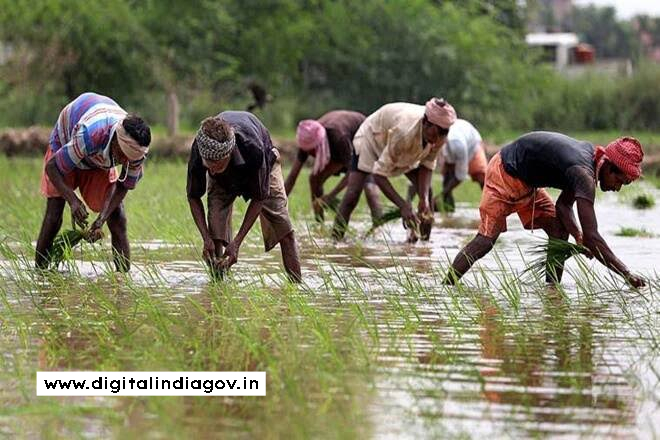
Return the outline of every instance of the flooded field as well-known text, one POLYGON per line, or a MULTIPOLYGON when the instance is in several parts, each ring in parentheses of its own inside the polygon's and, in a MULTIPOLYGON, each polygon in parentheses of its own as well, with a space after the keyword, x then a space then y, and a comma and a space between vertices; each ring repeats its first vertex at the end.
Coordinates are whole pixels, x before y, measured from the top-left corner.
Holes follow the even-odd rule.
POLYGON ((660 207, 637 211, 618 195, 600 195, 597 205, 600 231, 617 254, 631 269, 648 277, 650 286, 635 292, 596 262, 580 258, 569 261, 562 288, 547 288, 539 278, 524 270, 533 258, 529 251, 545 237, 541 231, 529 234, 513 216, 495 251, 468 273, 462 286, 446 287, 441 284, 448 262, 475 233, 478 213, 473 205, 462 204, 452 216, 436 216, 436 226, 428 243, 405 244, 405 232, 397 221, 384 227, 366 241, 361 238, 369 226, 363 215, 346 242, 333 243, 326 229, 313 223, 310 217, 295 217, 303 262, 304 286, 296 287, 285 282, 277 249, 264 255, 259 233, 250 233, 229 281, 221 284, 210 284, 194 240, 133 240, 134 266, 130 276, 114 275, 108 262, 109 243, 93 248, 85 246, 61 272, 43 275, 31 270, 31 254, 27 243, 5 239, 2 245, 0 296, 0 434, 29 437, 214 437, 453 438, 564 436, 575 437, 653 438, 660 435, 660 278, 657 271, 660 248, 660 207), (34 371, 54 369, 81 370, 266 370, 269 394, 264 398, 171 397, 165 398, 37 398, 34 394, 34 371), (623 226, 647 231, 646 237, 617 236, 623 226))

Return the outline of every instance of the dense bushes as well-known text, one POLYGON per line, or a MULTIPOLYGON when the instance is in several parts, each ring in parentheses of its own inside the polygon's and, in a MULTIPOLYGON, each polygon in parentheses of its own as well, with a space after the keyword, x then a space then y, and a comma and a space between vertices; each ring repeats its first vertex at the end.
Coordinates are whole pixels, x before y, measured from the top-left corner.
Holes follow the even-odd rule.
POLYGON ((521 128, 576 130, 660 130, 660 65, 644 64, 638 67, 636 73, 629 78, 613 77, 594 73, 573 79, 565 78, 555 73, 546 73, 536 86, 535 93, 529 95, 532 111, 529 126, 523 123, 521 128))
POLYGON ((445 95, 462 115, 484 129, 660 129, 660 67, 641 66, 634 78, 620 79, 592 76, 569 80, 535 63, 534 54, 524 44, 517 0, 480 1, 384 0, 254 0, 188 3, 170 0, 140 2, 117 0, 93 5, 77 0, 3 0, 0 9, 0 39, 14 54, 0 69, 0 126, 52 124, 61 106, 82 91, 93 90, 111 95, 130 110, 139 112, 162 126, 166 120, 168 92, 178 95, 182 127, 194 128, 204 116, 229 108, 246 108, 251 98, 246 87, 249 80, 261 83, 275 99, 259 114, 273 130, 292 130, 298 120, 340 107, 370 112, 386 102, 401 100, 423 103, 431 95, 445 95), (513 30, 503 23, 518 23, 513 30))

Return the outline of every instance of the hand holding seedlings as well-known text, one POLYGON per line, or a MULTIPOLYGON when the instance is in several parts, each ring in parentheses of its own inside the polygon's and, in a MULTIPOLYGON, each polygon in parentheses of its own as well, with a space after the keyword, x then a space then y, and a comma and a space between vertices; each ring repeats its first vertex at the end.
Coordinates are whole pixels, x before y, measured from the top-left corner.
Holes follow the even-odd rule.
POLYGON ((88 231, 85 234, 85 240, 89 242, 90 243, 94 243, 104 238, 104 234, 100 226, 97 228, 92 228, 88 231))
POLYGON ((239 245, 236 241, 232 241, 232 242, 228 244, 222 257, 219 264, 220 268, 224 269, 228 269, 237 262, 238 256, 239 245))
POLYGON ((88 213, 83 202, 76 196, 72 201, 70 205, 73 218, 74 222, 80 227, 84 229, 87 228, 87 223, 88 213))
POLYGON ((406 229, 410 228, 413 229, 418 228, 419 220, 412 208, 412 205, 407 202, 401 207, 401 216, 403 221, 403 225, 406 229))
POLYGON ((84 232, 85 238, 89 243, 93 243, 102 239, 103 239, 104 235, 102 228, 103 224, 101 220, 97 219, 92 224, 88 231, 84 232))
POLYGON ((203 258, 209 265, 214 266, 215 264, 215 244, 211 238, 204 239, 203 250, 203 258))
POLYGON ((638 288, 646 286, 646 281, 641 276, 630 273, 627 273, 625 277, 627 282, 632 286, 635 288, 638 288))

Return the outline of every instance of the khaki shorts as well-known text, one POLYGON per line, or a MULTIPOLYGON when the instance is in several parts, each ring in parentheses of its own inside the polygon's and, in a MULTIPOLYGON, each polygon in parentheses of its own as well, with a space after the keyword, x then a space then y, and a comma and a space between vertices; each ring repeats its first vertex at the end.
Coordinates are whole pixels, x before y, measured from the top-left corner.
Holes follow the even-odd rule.
MULTIPOLYGON (((293 230, 288 211, 288 200, 286 194, 279 156, 277 160, 273 165, 270 176, 269 187, 269 195, 263 202, 260 219, 265 251, 268 252, 293 230)), ((215 179, 209 179, 208 194, 207 198, 208 204, 208 220, 209 230, 212 239, 222 241, 225 246, 232 240, 231 229, 232 206, 237 196, 226 192, 222 186, 215 184, 215 179)))

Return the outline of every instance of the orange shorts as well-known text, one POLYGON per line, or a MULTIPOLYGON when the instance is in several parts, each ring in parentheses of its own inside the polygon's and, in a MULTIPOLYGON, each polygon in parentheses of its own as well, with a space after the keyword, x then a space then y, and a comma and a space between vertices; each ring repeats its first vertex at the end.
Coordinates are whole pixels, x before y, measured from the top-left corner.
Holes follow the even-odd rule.
MULTIPOLYGON (((102 210, 106 197, 117 177, 116 170, 112 168, 108 170, 100 169, 83 170, 77 169, 64 176, 65 184, 74 190, 78 189, 86 205, 93 211, 98 213, 102 210)), ((43 195, 48 198, 62 197, 55 186, 53 185, 45 171, 45 166, 54 155, 49 145, 44 158, 44 167, 42 171, 41 183, 40 188, 43 195)))
POLYGON ((486 172, 488 162, 486 156, 485 151, 481 143, 477 148, 473 157, 469 162, 468 173, 472 179, 476 181, 476 175, 481 174, 485 174, 486 172))
POLYGON ((519 179, 512 176, 505 171, 499 151, 488 164, 486 172, 485 183, 479 208, 481 220, 478 233, 490 238, 494 238, 502 232, 506 231, 506 218, 513 213, 517 213, 524 227, 529 230, 535 227, 534 220, 541 218, 556 218, 554 202, 543 188, 535 190, 519 179))

